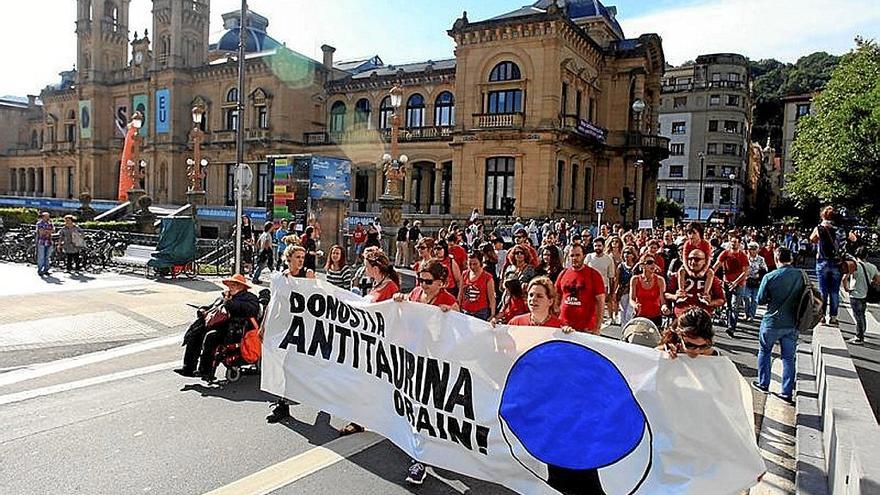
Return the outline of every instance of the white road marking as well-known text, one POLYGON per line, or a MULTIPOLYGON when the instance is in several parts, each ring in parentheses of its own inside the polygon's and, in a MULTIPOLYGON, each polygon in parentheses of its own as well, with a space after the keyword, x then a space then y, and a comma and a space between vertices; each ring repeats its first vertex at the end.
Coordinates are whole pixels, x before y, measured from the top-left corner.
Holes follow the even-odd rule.
POLYGON ((21 382, 80 367, 121 357, 175 344, 179 344, 182 340, 182 334, 170 336, 146 341, 64 359, 27 366, 0 375, 0 387, 21 382))
POLYGON ((265 495, 277 490, 361 452, 385 440, 383 436, 370 432, 364 432, 340 438, 318 447, 266 468, 253 474, 211 491, 204 495, 265 495))
POLYGON ((173 361, 140 368, 132 369, 106 375, 55 385, 29 390, 0 396, 0 405, 5 405, 54 394, 78 389, 128 378, 170 369, 180 364, 179 361, 173 361))

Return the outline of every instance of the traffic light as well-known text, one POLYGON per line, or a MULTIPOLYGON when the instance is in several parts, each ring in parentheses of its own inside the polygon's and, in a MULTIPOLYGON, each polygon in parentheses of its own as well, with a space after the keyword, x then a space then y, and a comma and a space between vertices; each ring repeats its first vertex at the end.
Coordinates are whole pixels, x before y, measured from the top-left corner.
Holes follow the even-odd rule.
POLYGON ((623 195, 624 199, 623 203, 623 207, 626 208, 635 204, 635 196, 634 192, 628 186, 624 186, 623 191, 623 195))

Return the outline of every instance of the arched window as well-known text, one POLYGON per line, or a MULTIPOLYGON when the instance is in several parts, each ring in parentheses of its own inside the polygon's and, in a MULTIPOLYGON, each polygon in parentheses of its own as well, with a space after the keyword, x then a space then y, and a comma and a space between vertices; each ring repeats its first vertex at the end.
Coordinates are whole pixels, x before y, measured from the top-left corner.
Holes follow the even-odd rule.
POLYGON ((418 128, 424 126, 424 117, 425 107, 424 98, 419 94, 412 94, 407 101, 406 112, 406 127, 411 128, 418 128))
POLYGON ((340 133, 345 131, 345 122, 346 106, 342 101, 337 101, 332 105, 330 115, 330 133, 340 133))
POLYGON ((392 105, 390 96, 386 96, 380 103, 379 128, 382 129, 389 129, 391 126, 391 117, 393 114, 394 110, 392 105))
POLYGON ((521 79, 521 73, 519 68, 514 62, 506 61, 498 64, 493 68, 490 74, 489 79, 490 82, 508 81, 521 79))
POLYGON ((439 95, 435 101, 435 107, 434 126, 453 126, 455 123, 455 117, 454 96, 449 91, 445 91, 439 95))
POLYGON ((354 120, 355 124, 364 124, 367 129, 371 129, 371 105, 369 99, 363 98, 356 102, 354 120))
POLYGON ((226 102, 231 103, 237 103, 238 101, 238 89, 236 88, 231 88, 227 93, 226 98, 226 102))

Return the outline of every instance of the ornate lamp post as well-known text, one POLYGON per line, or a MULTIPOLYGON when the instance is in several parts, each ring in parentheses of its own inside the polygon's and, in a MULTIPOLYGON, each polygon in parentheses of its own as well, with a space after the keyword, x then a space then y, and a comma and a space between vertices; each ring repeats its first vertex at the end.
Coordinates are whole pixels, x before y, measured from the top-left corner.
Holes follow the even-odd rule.
POLYGON ((398 155, 398 137, 400 122, 399 109, 402 103, 403 89, 396 85, 389 92, 393 112, 391 119, 391 134, 390 153, 386 153, 381 157, 385 179, 385 185, 383 194, 380 200, 382 207, 382 221, 384 225, 392 226, 400 224, 402 220, 402 214, 401 207, 403 200, 400 183, 405 177, 408 157, 402 154, 398 155))
POLYGON ((136 111, 133 115, 129 123, 129 127, 135 130, 132 139, 131 158, 125 162, 125 171, 130 180, 131 187, 127 193, 132 209, 136 211, 135 208, 139 201, 146 193, 141 186, 141 182, 145 176, 145 171, 147 163, 139 157, 142 139, 139 135, 139 131, 143 124, 144 118, 142 112, 136 111))
POLYGON ((186 160, 187 166, 187 177, 189 182, 187 193, 187 198, 192 210, 193 218, 197 217, 197 207, 205 204, 205 192, 202 186, 202 180, 206 175, 205 170, 209 162, 201 156, 201 144, 204 138, 204 133, 200 127, 204 117, 205 110, 200 105, 192 108, 193 127, 190 132, 190 138, 193 144, 193 157, 186 160))
POLYGON ((730 194, 730 210, 733 217, 733 223, 736 224, 737 206, 737 193, 735 181, 737 177, 735 173, 730 173, 728 177, 731 191, 730 194))

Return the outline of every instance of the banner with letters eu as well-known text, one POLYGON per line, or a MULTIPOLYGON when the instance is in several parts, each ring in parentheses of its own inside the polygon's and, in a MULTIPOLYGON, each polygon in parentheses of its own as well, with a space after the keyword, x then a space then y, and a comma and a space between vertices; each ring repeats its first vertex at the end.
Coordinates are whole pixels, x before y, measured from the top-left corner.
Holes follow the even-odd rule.
POLYGON ((169 133, 170 131, 171 115, 171 104, 170 89, 160 89, 155 92, 156 114, 155 120, 156 122, 156 134, 169 133))
POLYGON ((682 494, 735 494, 755 484, 766 468, 755 443, 751 392, 731 361, 723 357, 679 358, 673 361, 659 351, 585 334, 566 335, 553 328, 492 326, 480 320, 420 303, 387 301, 374 304, 322 281, 294 279, 275 273, 271 282, 272 299, 267 312, 262 362, 262 389, 360 424, 388 438, 410 456, 425 463, 497 483, 524 494, 603 493, 610 495, 671 493, 682 494))

